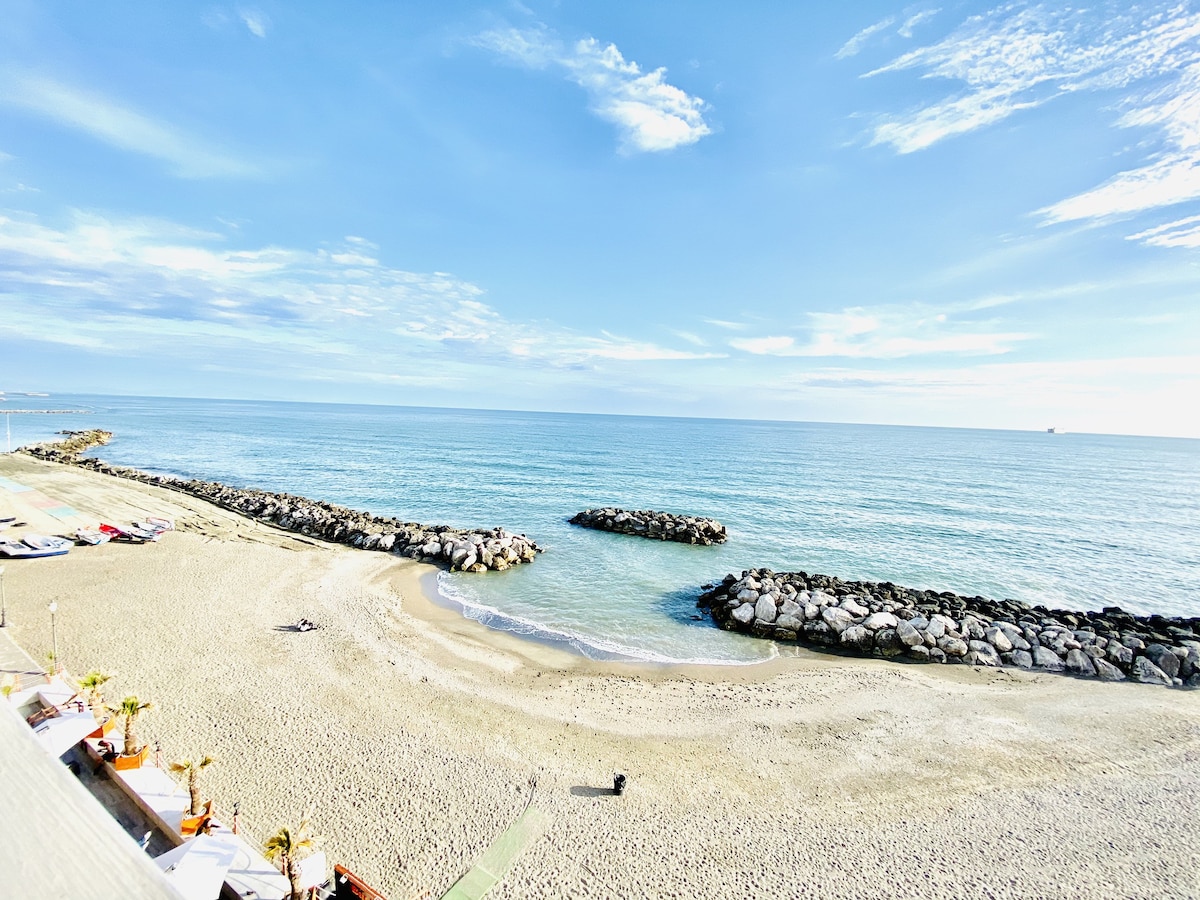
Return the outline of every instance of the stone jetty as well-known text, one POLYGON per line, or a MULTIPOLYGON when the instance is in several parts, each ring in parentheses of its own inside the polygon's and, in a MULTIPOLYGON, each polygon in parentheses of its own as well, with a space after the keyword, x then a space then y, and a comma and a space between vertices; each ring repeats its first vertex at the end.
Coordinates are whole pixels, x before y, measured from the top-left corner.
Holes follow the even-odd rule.
POLYGON ((653 539, 703 545, 726 542, 726 527, 714 519, 680 515, 650 510, 629 511, 612 507, 584 510, 571 518, 570 523, 584 527, 653 539))
POLYGON ((532 539, 497 528, 471 530, 407 523, 289 494, 231 487, 221 483, 161 475, 113 465, 79 454, 112 439, 110 431, 71 432, 65 440, 26 447, 21 450, 40 459, 82 467, 106 474, 180 491, 241 514, 293 532, 362 549, 384 551, 443 566, 451 570, 472 572, 499 571, 534 560, 542 550, 532 539))
POLYGON ((852 581, 801 572, 777 573, 765 568, 727 575, 719 585, 708 585, 697 601, 721 628, 850 654, 916 661, 1018 668, 1056 672, 1109 681, 1131 681, 1172 686, 1200 687, 1200 618, 1137 616, 1111 606, 1097 612, 1068 612, 1024 603, 910 589, 891 584, 852 581))

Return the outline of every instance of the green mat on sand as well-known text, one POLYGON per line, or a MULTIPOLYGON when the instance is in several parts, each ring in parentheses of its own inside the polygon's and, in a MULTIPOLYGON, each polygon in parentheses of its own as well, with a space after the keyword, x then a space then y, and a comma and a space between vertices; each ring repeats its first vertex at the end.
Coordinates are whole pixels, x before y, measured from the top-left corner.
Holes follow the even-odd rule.
POLYGON ((543 834, 549 822, 549 816, 536 808, 529 806, 504 833, 500 835, 478 860, 473 868, 464 875, 442 896, 441 900, 480 900, 504 875, 518 856, 543 834))

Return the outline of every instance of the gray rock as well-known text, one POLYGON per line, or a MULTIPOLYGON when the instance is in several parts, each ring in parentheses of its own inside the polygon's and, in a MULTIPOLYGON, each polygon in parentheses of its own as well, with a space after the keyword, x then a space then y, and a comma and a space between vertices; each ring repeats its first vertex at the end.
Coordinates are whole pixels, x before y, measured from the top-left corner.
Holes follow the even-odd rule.
POLYGON ((924 645, 924 637, 919 629, 907 621, 899 621, 896 626, 896 632, 898 639, 907 647, 912 648, 924 645))
POLYGON ((906 655, 917 661, 926 662, 931 660, 931 650, 922 644, 908 647, 906 655))
POLYGON ((944 651, 936 647, 928 648, 929 658, 931 662, 944 663, 947 657, 944 651))
POLYGON ((909 624, 919 631, 923 631, 931 624, 925 616, 917 615, 908 619, 909 624))
POLYGON ((1200 649, 1194 648, 1185 648, 1187 652, 1186 656, 1181 662, 1180 671, 1180 675, 1185 681, 1200 671, 1200 649))
POLYGON ((1052 671, 1061 671, 1065 668, 1062 658, 1048 647, 1036 647, 1033 652, 1033 662, 1035 667, 1052 671))
POLYGON ((759 592, 748 587, 745 587, 736 594, 736 599, 743 603, 747 602, 754 603, 759 599, 759 592))
POLYGON ((1127 668, 1133 663, 1133 650, 1116 641, 1111 641, 1106 648, 1106 656, 1110 662, 1119 666, 1127 668))
POLYGON ((895 628, 898 623, 897 619, 893 614, 886 612, 878 612, 868 616, 862 624, 867 628, 873 631, 877 631, 886 628, 895 628))
POLYGON ((775 624, 777 628, 788 630, 794 632, 798 632, 803 627, 804 621, 801 617, 793 615, 781 615, 776 620, 775 624))
POLYGON ((1068 651, 1065 662, 1066 671, 1084 677, 1092 677, 1096 675, 1096 670, 1090 657, 1079 649, 1072 649, 1068 651))
POLYGON ((965 655, 969 649, 967 643, 960 639, 948 636, 945 636, 937 640, 937 648, 941 651, 948 657, 953 657, 957 658, 965 655))
POLYGON ((743 624, 749 624, 755 617, 755 605, 751 603, 743 603, 731 612, 731 617, 743 624))
POLYGON ((849 649, 868 654, 872 651, 874 644, 874 634, 862 625, 851 625, 843 630, 839 638, 839 643, 849 649))
POLYGON ((1172 678, 1145 656, 1137 656, 1131 668, 1130 676, 1133 680, 1141 683, 1160 684, 1171 686, 1172 678))
POLYGON ((762 595, 758 599, 754 606, 754 612, 755 618, 767 623, 773 623, 777 616, 777 608, 773 599, 768 595, 762 595))
POLYGON ((974 654, 974 659, 969 664, 997 667, 1001 666, 1001 660, 995 648, 988 642, 984 640, 970 640, 968 644, 969 651, 967 656, 974 654))
POLYGON ((907 649, 906 645, 900 640, 894 628, 885 628, 875 632, 875 647, 884 657, 891 657, 899 655, 907 649))
POLYGON ((998 653, 1003 653, 1011 651, 1015 647, 1008 635, 1003 629, 993 626, 984 630, 984 639, 993 646, 998 653))
POLYGON ((847 612, 854 618, 860 618, 870 615, 870 609, 860 604, 854 596, 848 596, 841 602, 840 607, 847 612))
POLYGON ((803 612, 805 620, 809 621, 818 619, 821 613, 821 608, 817 605, 811 602, 805 604, 803 612))
POLYGON ((1151 643, 1146 646, 1143 653, 1154 665, 1168 676, 1174 678, 1179 676, 1180 660, 1169 648, 1159 643, 1151 643))
POLYGON ((1025 650, 1015 649, 1002 657, 1007 664, 1024 669, 1030 669, 1033 665, 1033 658, 1031 653, 1025 650))
POLYGON ((1096 673, 1098 678, 1103 681, 1121 681, 1125 680, 1125 676, 1121 670, 1103 658, 1098 658, 1092 661, 1096 669, 1096 673))
POLYGON ((805 638, 815 643, 827 645, 835 643, 839 633, 834 631, 822 620, 818 619, 810 621, 806 621, 803 628, 805 638))
POLYGON ((930 622, 927 631, 933 635, 935 639, 939 639, 951 631, 957 632, 958 628, 957 622, 942 614, 935 614, 930 617, 930 622))
POLYGON ((802 616, 803 608, 788 595, 786 589, 784 592, 785 597, 779 607, 779 614, 781 617, 786 616, 802 616))
POLYGON ((831 606, 822 610, 821 617, 824 622, 830 629, 839 634, 853 623, 853 616, 847 609, 831 606))

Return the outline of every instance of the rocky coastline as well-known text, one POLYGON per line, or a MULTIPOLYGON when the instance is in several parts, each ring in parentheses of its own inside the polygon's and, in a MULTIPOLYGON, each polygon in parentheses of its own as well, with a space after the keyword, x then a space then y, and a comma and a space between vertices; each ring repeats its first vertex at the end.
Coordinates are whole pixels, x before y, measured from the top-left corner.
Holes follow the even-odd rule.
POLYGON ((1083 612, 1057 611, 1012 600, 997 600, 905 588, 893 584, 841 580, 835 577, 797 572, 778 573, 760 568, 727 575, 720 584, 706 586, 697 603, 723 629, 854 655, 892 658, 915 662, 957 663, 1056 672, 1108 681, 1131 681, 1177 687, 1200 688, 1200 617, 1137 616, 1115 607, 1083 612))
POLYGON ((651 510, 641 510, 631 511, 613 507, 606 507, 586 510, 578 513, 568 521, 572 524, 589 528, 651 539, 707 546, 727 540, 726 527, 715 519, 681 515, 651 510))
POLYGON ((147 473, 137 469, 112 465, 80 454, 92 447, 110 442, 111 431, 69 432, 64 440, 23 447, 21 451, 40 459, 89 469, 104 474, 163 487, 191 495, 230 510, 289 531, 366 550, 383 551, 442 566, 454 571, 478 572, 499 571, 533 561, 542 550, 532 539, 497 528, 472 530, 404 522, 290 494, 232 487, 221 483, 147 473))

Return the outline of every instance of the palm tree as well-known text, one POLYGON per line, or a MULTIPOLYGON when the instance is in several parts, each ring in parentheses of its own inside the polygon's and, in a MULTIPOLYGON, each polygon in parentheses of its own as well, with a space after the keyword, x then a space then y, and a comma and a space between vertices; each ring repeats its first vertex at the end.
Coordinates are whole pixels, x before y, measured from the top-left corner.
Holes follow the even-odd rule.
POLYGON ((152 708, 152 704, 148 702, 143 703, 135 696, 127 696, 118 707, 108 707, 112 713, 125 717, 124 734, 124 755, 136 755, 141 749, 136 741, 135 730, 135 723, 139 715, 144 711, 152 708))
POLYGON ((184 759, 171 763, 169 767, 170 771, 177 774, 186 774, 190 800, 189 815, 195 816, 199 813, 200 805, 200 796, 198 786, 198 778, 199 772, 215 762, 214 758, 207 755, 197 761, 189 759, 184 759))
POLYGON ((310 820, 307 814, 301 821, 299 827, 293 830, 283 825, 274 835, 267 839, 264 845, 265 854, 270 861, 278 860, 283 873, 290 881, 290 900, 301 900, 302 890, 299 883, 300 879, 299 861, 310 853, 315 845, 315 840, 309 835, 310 820))
POLYGON ((98 724, 104 720, 107 709, 104 703, 101 688, 112 676, 99 670, 94 670, 87 673, 79 682, 79 688, 87 693, 89 705, 98 724))

